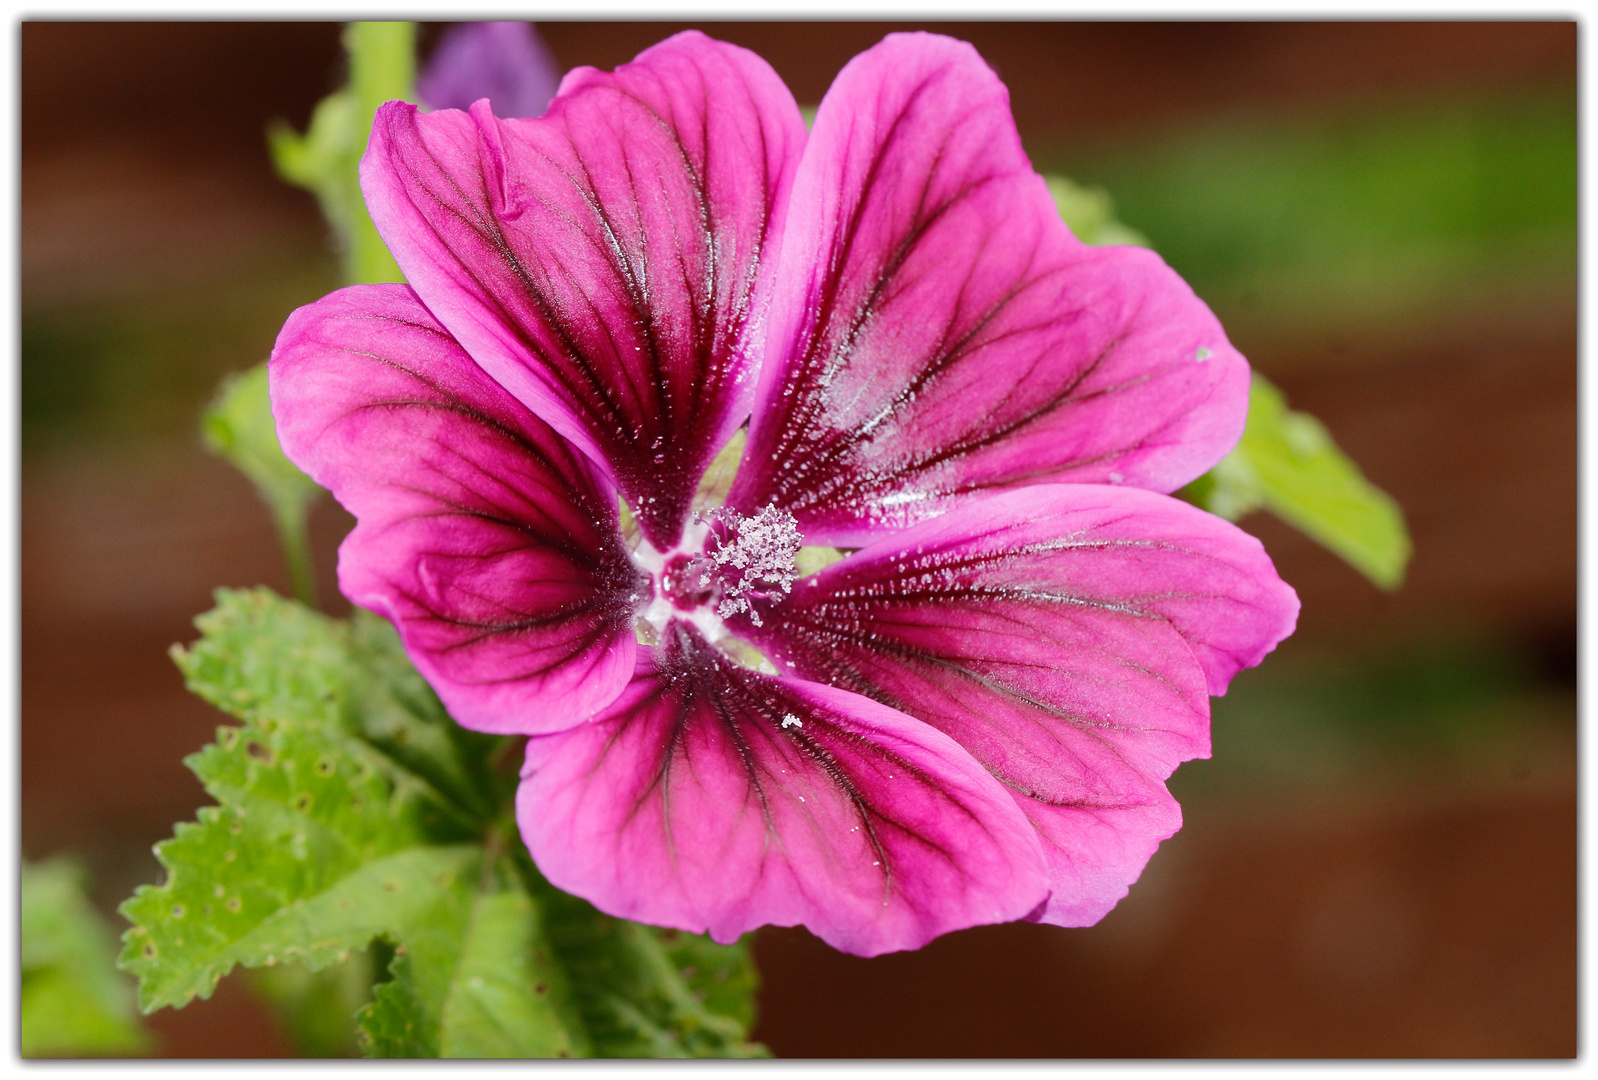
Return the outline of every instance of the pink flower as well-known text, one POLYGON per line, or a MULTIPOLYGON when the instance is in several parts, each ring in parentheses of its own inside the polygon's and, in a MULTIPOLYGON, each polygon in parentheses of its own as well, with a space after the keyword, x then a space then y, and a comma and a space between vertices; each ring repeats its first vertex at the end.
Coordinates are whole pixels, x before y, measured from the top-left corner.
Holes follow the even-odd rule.
POLYGON ((370 211, 412 285, 347 288, 293 314, 272 357, 274 409, 286 451, 358 517, 340 553, 340 582, 349 598, 394 620, 414 661, 466 727, 531 735, 517 808, 524 841, 548 879, 615 915, 731 938, 761 924, 804 925, 838 948, 865 955, 918 946, 953 928, 1029 917, 1068 926, 1094 923, 1120 898, 1181 815, 1163 782, 1181 760, 1208 755, 1208 699, 1292 631, 1298 605, 1255 539, 1165 494, 1208 470, 1240 437, 1249 370, 1204 304, 1150 251, 1082 246, 1068 232, 1020 147, 1003 86, 967 44, 928 34, 893 35, 842 70, 807 133, 791 95, 764 61, 746 51, 685 32, 612 74, 576 69, 542 119, 497 120, 484 105, 424 115, 398 102, 380 110, 361 176, 370 211), (747 450, 724 507, 697 513, 693 499, 712 459, 747 420, 747 450), (795 564, 800 544, 859 549, 808 577, 795 564), (623 540, 616 493, 637 520, 635 544, 623 540))

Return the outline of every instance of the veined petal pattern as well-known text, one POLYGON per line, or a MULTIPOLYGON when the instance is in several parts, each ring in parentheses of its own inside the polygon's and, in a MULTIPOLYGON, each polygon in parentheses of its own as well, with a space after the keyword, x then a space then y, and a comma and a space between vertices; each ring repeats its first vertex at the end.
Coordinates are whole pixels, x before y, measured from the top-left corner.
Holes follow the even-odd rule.
POLYGON ((351 600, 393 620, 411 656, 459 722, 480 730, 511 733, 546 731, 570 723, 609 702, 630 679, 636 646, 631 614, 647 583, 633 565, 619 536, 616 497, 586 459, 479 369, 405 286, 351 286, 297 311, 284 326, 271 362, 271 391, 280 440, 291 459, 332 492, 359 521, 340 550, 340 588, 351 600))
POLYGON ((875 543, 794 586, 793 594, 765 615, 761 626, 740 626, 785 672, 861 693, 925 721, 952 737, 1007 786, 1044 838, 1054 891, 1044 918, 1074 926, 1092 923, 1122 897, 1159 841, 1178 829, 1181 815, 1162 783, 1181 761, 1209 754, 1209 695, 1222 693, 1235 671, 1256 663, 1294 628, 1298 598, 1275 574, 1258 541, 1226 522, 1164 495, 1095 485, 1038 485, 987 498, 875 543))
POLYGON ((796 516, 812 542, 850 546, 941 512, 970 494, 1040 482, 1100 482, 1171 491, 1203 473, 1237 443, 1246 417, 1248 368, 1205 305, 1154 253, 1137 247, 1087 247, 1073 238, 1020 145, 1003 85, 968 44, 930 34, 896 34, 849 62, 822 102, 794 187, 750 435, 748 463, 728 501, 742 511, 772 502, 796 516))
POLYGON ((734 664, 685 624, 677 621, 660 649, 641 656, 636 678, 620 697, 589 724, 530 741, 518 808, 523 837, 549 880, 618 916, 703 932, 722 942, 763 924, 803 925, 834 946, 862 956, 915 947, 957 927, 1021 919, 1038 906, 1045 892, 1039 839, 1001 786, 951 740, 926 725, 857 695, 816 683, 772 678, 734 664))
POLYGON ((362 185, 373 220, 423 301, 474 359, 499 382, 602 466, 629 503, 647 538, 663 551, 677 541, 703 470, 747 415, 755 375, 746 340, 770 282, 768 244, 776 234, 806 130, 791 94, 766 63, 748 51, 686 31, 652 48, 611 74, 583 67, 568 74, 546 115, 535 119, 496 119, 485 105, 425 114, 399 101, 381 107, 362 169, 362 185))
POLYGON ((467 727, 530 735, 516 815, 526 844, 548 879, 613 914, 731 939, 762 924, 803 925, 838 948, 866 956, 918 946, 954 928, 1024 918, 1084 926, 1113 906, 1182 817, 1164 782, 1181 761, 1209 754, 1209 699, 1292 631, 1299 604, 1254 538, 1165 494, 1204 472, 1237 442, 1247 411, 1249 369, 1207 308, 1152 251, 1079 244, 1022 151, 1004 87, 968 44, 932 34, 894 34, 844 67, 807 134, 791 94, 758 56, 689 31, 610 73, 576 69, 539 119, 497 119, 482 99, 465 112, 384 105, 361 171, 370 213, 412 285, 344 289, 292 316, 272 357, 272 396, 284 450, 358 517, 339 559, 343 592, 394 621, 418 667, 467 727), (747 419, 747 445, 723 508, 694 504, 706 467, 747 419), (797 578, 805 544, 857 549, 818 574, 797 578), (751 645, 779 665, 778 677, 751 669, 751 645), (642 534, 620 533, 619 493, 642 534))

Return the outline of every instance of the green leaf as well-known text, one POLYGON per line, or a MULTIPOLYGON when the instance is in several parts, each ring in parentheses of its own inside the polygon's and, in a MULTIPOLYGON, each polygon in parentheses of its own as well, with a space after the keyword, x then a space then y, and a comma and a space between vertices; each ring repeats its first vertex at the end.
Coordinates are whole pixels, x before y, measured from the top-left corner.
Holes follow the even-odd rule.
POLYGON ((220 729, 218 742, 185 760, 220 805, 201 809, 198 822, 178 826, 174 837, 156 847, 169 878, 163 886, 142 886, 121 910, 135 925, 126 935, 121 965, 139 978, 139 1002, 144 1011, 209 996, 218 980, 237 963, 253 966, 297 959, 316 971, 365 947, 374 936, 402 926, 416 895, 412 880, 451 869, 462 873, 474 857, 470 845, 418 852, 418 845, 473 837, 473 819, 418 776, 355 736, 349 685, 360 676, 350 659, 346 627, 263 591, 220 591, 217 609, 196 621, 206 635, 189 650, 173 650, 192 690, 246 722, 242 727, 220 729), (363 909, 346 918, 344 902, 363 909))
POLYGON ((373 1001, 359 1018, 362 1045, 369 1055, 381 1057, 527 1058, 587 1056, 587 1044, 562 971, 544 940, 538 909, 523 888, 511 860, 501 857, 482 867, 475 880, 460 878, 408 932, 391 965, 392 980, 377 986, 373 1001))
POLYGON ((202 418, 202 434, 208 448, 241 470, 250 479, 273 513, 296 594, 307 604, 315 607, 315 587, 310 560, 306 521, 309 507, 323 489, 291 463, 281 450, 270 408, 267 366, 262 364, 226 380, 202 418))
MULTIPOLYGON (((232 967, 271 968, 292 962, 314 973, 356 961, 374 942, 393 949, 387 975, 357 1019, 360 1049, 373 1056, 530 1057, 559 1056, 747 1056, 764 1052, 746 1040, 756 980, 746 952, 613 919, 544 883, 514 835, 515 741, 458 730, 405 657, 393 629, 369 614, 340 623, 262 590, 220 591, 216 610, 196 620, 204 635, 192 647, 173 651, 191 689, 244 721, 187 761, 217 802, 156 849, 168 881, 140 888, 121 910, 131 920, 121 964, 140 977, 140 1004, 147 1010, 207 996, 232 967)), ((317 984, 297 977, 267 980, 278 999, 307 1008, 317 984)), ((341 1028, 330 1022, 317 1029, 323 1046, 342 1047, 341 1028)), ((321 1000, 349 1004, 323 987, 321 1000)))
POLYGON ((19 1049, 22 1057, 127 1055, 148 1052, 151 1040, 135 1017, 132 987, 114 968, 115 938, 84 893, 81 869, 71 860, 57 858, 41 864, 21 864, 18 933, 20 952, 19 1049))
POLYGON ((324 490, 285 457, 278 440, 269 402, 267 367, 262 364, 224 380, 217 396, 202 418, 202 433, 208 448, 241 470, 255 485, 265 500, 275 507, 282 504, 304 507, 324 490))
POLYGON ((1401 585, 1412 548, 1400 507, 1388 495, 1366 481, 1355 464, 1337 448, 1322 424, 1309 414, 1290 411, 1281 392, 1256 372, 1252 379, 1247 427, 1237 447, 1207 475, 1182 490, 1182 497, 1230 521, 1263 507, 1317 540, 1385 590, 1401 585))
POLYGON ((1108 192, 1101 188, 1087 188, 1057 174, 1047 174, 1045 178, 1051 195, 1061 216, 1076 237, 1084 243, 1092 245, 1126 245, 1149 246, 1148 240, 1140 233, 1122 224, 1115 218, 1113 202, 1108 192))
POLYGON ((581 899, 567 895, 544 882, 528 860, 523 864, 545 916, 550 942, 566 970, 596 1057, 769 1057, 765 1047, 747 1040, 757 981, 744 944, 721 946, 674 931, 664 931, 604 915, 581 899))
POLYGON ((350 685, 353 719, 362 738, 425 780, 482 821, 491 821, 516 790, 516 772, 495 769, 490 766, 521 743, 520 739, 475 733, 455 724, 431 688, 411 664, 391 623, 359 608, 354 614, 349 627, 350 659, 361 676, 350 685))

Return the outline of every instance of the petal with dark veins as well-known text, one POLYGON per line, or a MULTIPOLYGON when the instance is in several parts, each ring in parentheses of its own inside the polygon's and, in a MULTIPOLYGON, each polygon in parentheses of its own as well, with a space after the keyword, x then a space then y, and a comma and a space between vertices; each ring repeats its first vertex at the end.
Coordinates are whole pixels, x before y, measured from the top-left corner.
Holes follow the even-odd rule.
POLYGON ((1209 754, 1209 694, 1221 694, 1237 670, 1255 664, 1294 628, 1299 601, 1279 578, 1258 541, 1230 524, 1165 495, 1098 485, 1040 485, 971 504, 868 546, 793 586, 792 594, 763 613, 763 625, 737 625, 786 673, 852 690, 915 716, 951 736, 1008 787, 1041 835, 1050 864, 1052 896, 1042 918, 1069 926, 1093 923, 1126 893, 1160 840, 1177 831, 1181 813, 1162 783, 1181 761, 1209 754))
POLYGON ((766 269, 806 130, 790 93, 766 62, 748 51, 688 31, 667 40, 610 74, 583 67, 568 74, 547 113, 536 119, 495 119, 486 104, 425 114, 400 101, 379 109, 360 175, 371 216, 406 276, 431 311, 486 371, 609 473, 654 547, 665 551, 677 541, 705 467, 746 417, 756 375, 745 342, 771 277, 766 269))
POLYGON ((725 943, 762 924, 803 925, 834 947, 863 956, 919 947, 938 935, 961 927, 1020 919, 1037 908, 1046 893, 1038 838, 1002 787, 950 739, 918 721, 864 698, 824 685, 764 676, 730 661, 681 622, 669 624, 663 647, 642 655, 634 682, 594 722, 530 741, 517 811, 522 833, 537 864, 551 882, 616 916, 707 933, 725 943))
POLYGON ((633 564, 620 537, 616 497, 590 463, 479 369, 404 285, 349 287, 293 313, 281 333, 270 364, 271 394, 280 439, 288 457, 334 494, 359 522, 340 548, 339 585, 350 599, 393 620, 412 658, 459 722, 479 730, 509 733, 545 732, 574 722, 613 699, 631 677, 636 647, 631 614, 650 586, 633 564))
POLYGON ((850 546, 942 512, 969 495, 1040 482, 1111 483, 1170 492, 1202 474, 1231 449, 1241 435, 1247 410, 1248 368, 1208 309, 1153 252, 1134 247, 1088 247, 1073 238, 1021 147, 1003 86, 970 45, 934 34, 896 34, 847 64, 820 106, 793 189, 745 462, 728 502, 742 512, 772 502, 795 515, 811 543, 850 546))

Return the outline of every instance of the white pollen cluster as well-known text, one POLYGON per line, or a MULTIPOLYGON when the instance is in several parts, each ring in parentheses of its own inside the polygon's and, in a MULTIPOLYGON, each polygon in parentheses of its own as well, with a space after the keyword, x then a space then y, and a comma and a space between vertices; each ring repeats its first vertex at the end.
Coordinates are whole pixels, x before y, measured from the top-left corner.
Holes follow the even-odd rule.
MULTIPOLYGON (((749 518, 728 509, 715 515, 728 528, 729 536, 714 552, 706 552, 717 566, 737 568, 741 573, 730 581, 723 579, 723 593, 717 611, 724 618, 736 613, 747 612, 753 625, 761 625, 760 617, 750 604, 748 593, 780 590, 787 594, 797 576, 796 558, 803 541, 794 515, 773 505, 767 505, 749 518)), ((708 570, 700 583, 710 585, 711 576, 708 570)))

